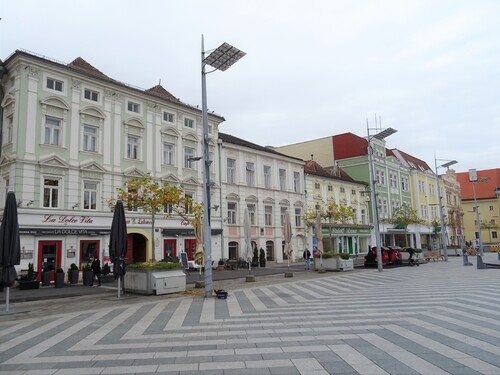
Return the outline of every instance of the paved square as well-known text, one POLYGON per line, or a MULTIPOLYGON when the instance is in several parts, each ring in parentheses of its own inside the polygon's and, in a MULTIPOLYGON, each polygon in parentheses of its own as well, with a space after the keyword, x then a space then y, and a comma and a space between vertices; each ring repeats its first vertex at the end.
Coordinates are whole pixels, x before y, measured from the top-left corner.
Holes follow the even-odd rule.
MULTIPOLYGON (((229 290, 228 300, 204 299, 200 296, 178 295, 169 298, 149 297, 137 302, 117 305, 112 302, 89 303, 88 307, 67 313, 29 318, 0 316, 0 374, 233 374, 364 374, 425 374, 500 374, 500 269, 477 270, 475 266, 463 267, 461 258, 450 257, 449 262, 438 261, 417 267, 404 267, 386 270, 366 269, 301 279, 300 275, 285 282, 274 282, 270 276, 267 283, 257 286, 250 284, 238 290, 229 290)), ((66 300, 56 300, 52 303, 64 304, 66 300)), ((488 254, 489 260, 496 258, 496 254, 488 254)))

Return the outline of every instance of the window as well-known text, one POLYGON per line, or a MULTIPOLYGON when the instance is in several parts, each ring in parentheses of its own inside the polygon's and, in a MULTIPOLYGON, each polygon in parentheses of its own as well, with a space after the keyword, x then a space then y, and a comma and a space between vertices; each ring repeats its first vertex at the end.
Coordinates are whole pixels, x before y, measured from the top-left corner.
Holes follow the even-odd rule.
POLYGON ((13 139, 13 117, 11 116, 7 117, 6 128, 5 134, 7 134, 6 140, 8 141, 5 143, 12 143, 13 139))
POLYGON ((269 166, 264 166, 264 185, 265 189, 271 189, 271 167, 269 166))
POLYGON ((385 198, 379 198, 378 201, 378 206, 380 210, 380 214, 379 212, 380 217, 385 218, 389 217, 388 216, 388 210, 387 199, 385 198))
POLYGON ((255 178, 254 163, 250 162, 247 162, 246 165, 246 182, 247 186, 254 186, 255 184, 254 179, 255 181, 255 178))
POLYGON ((423 204, 422 206, 421 204, 421 216, 423 219, 427 219, 428 217, 428 209, 427 205, 423 204))
POLYGON ((353 209, 353 222, 355 225, 358 221, 358 218, 357 209, 353 209))
POLYGON ((320 183, 319 182, 315 182, 314 187, 316 190, 320 190, 320 183))
POLYGON ((493 211, 494 209, 493 205, 490 205, 489 207, 489 211, 493 211))
POLYGON ((425 193, 425 185, 424 181, 418 181, 418 188, 420 193, 425 193))
POLYGON ((301 220, 301 216, 302 212, 301 208, 295 208, 295 226, 297 227, 301 227, 302 225, 301 220))
POLYGON ((377 169, 376 172, 376 182, 381 185, 385 186, 385 171, 384 171, 377 169))
POLYGON ((54 145, 58 146, 60 145, 61 125, 61 119, 56 118, 49 116, 45 116, 44 140, 44 144, 50 145, 54 145))
POLYGON ((190 147, 184 147, 184 168, 187 168, 192 169, 193 167, 193 159, 195 156, 195 149, 190 147))
POLYGON ((47 78, 47 85, 46 87, 52 90, 58 91, 61 92, 63 91, 63 82, 52 78, 47 78))
POLYGON ((328 189, 327 187, 328 192, 333 192, 333 186, 332 185, 328 185, 328 189))
POLYGON ((255 221, 256 215, 256 208, 255 204, 249 204, 247 205, 250 219, 250 223, 251 225, 255 225, 256 223, 256 219, 255 221))
POLYGON ((402 191, 408 192, 409 190, 409 181, 408 177, 402 177, 401 179, 402 191))
POLYGON ((493 239, 497 239, 498 238, 497 233, 497 231, 493 231, 492 230, 491 235, 493 239))
POLYGON ((194 128, 194 121, 193 119, 185 118, 184 121, 184 126, 190 128, 194 128))
POLYGON ((265 211, 265 225, 268 226, 272 226, 272 206, 266 206, 264 207, 265 211))
POLYGON ((140 112, 140 104, 130 101, 128 101, 128 105, 127 107, 128 111, 138 113, 140 112))
POLYGON ((129 187, 128 190, 129 199, 127 201, 127 210, 130 211, 138 211, 138 203, 137 205, 138 200, 137 195, 137 190, 129 187))
POLYGON ((84 92, 84 98, 91 101, 98 102, 99 100, 99 93, 95 91, 89 89, 85 89, 84 92))
POLYGON ((237 181, 235 181, 236 167, 236 160, 227 158, 227 183, 233 184, 237 181))
POLYGON ((437 207, 435 206, 431 206, 431 218, 433 219, 437 219, 438 216, 437 211, 437 207))
POLYGON ((280 207, 280 225, 283 226, 284 224, 284 220, 287 209, 287 207, 280 207))
POLYGON ((345 193, 345 188, 344 187, 340 187, 340 193, 345 193))
POLYGON ((98 150, 98 146, 97 139, 98 129, 95 127, 87 125, 84 125, 83 134, 83 151, 97 152, 98 150))
POLYGON ((366 210, 364 209, 362 209, 361 212, 361 224, 367 224, 366 210))
POLYGON ((236 224, 236 203, 232 202, 229 202, 228 205, 228 224, 236 224))
POLYGON ((59 206, 58 198, 59 194, 59 180, 55 179, 46 178, 44 179, 43 206, 45 208, 58 208, 59 206))
POLYGON ((140 147, 140 138, 136 136, 132 135, 128 135, 127 138, 127 158, 131 159, 135 159, 137 160, 139 159, 140 147))
POLYGON ((397 174, 391 173, 390 174, 390 187, 396 189, 398 188, 397 174))
POLYGON ((300 173, 298 172, 294 172, 294 192, 296 193, 300 193, 301 191, 300 177, 300 173))
POLYGON ((173 212, 173 205, 171 204, 165 204, 164 207, 163 212, 168 215, 171 215, 173 212))
POLYGON ((164 121, 172 123, 174 122, 174 114, 167 112, 163 112, 163 121, 164 121))
POLYGON ((428 188, 429 189, 429 193, 431 196, 435 196, 435 185, 433 183, 429 183, 428 188))
POLYGON ((351 195, 356 195, 356 190, 352 189, 351 191, 351 195))
POLYGON ((98 185, 96 182, 84 181, 84 205, 83 209, 86 210, 96 210, 97 208, 97 203, 98 185))
POLYGON ((279 169, 279 174, 280 190, 282 191, 286 191, 286 170, 284 169, 279 169))
POLYGON ((163 144, 163 159, 162 161, 164 165, 174 165, 174 144, 166 142, 164 143, 163 144))
POLYGON ((186 200, 185 207, 185 212, 189 214, 190 214, 193 212, 192 208, 192 204, 194 200, 194 195, 195 194, 186 192, 184 195, 186 200))

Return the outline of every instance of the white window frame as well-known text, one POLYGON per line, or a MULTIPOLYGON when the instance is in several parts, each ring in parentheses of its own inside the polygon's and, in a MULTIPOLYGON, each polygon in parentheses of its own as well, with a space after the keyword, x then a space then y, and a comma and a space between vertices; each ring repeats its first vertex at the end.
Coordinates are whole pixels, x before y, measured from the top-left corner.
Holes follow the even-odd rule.
POLYGON ((175 121, 175 115, 173 113, 166 111, 164 111, 163 114, 163 121, 165 122, 174 123, 175 121))
POLYGON ((4 143, 12 143, 13 141, 13 116, 11 115, 7 117, 6 126, 5 125, 6 131, 7 136, 6 138, 6 142, 4 143))
POLYGON ((184 168, 191 169, 193 169, 193 165, 194 160, 193 160, 196 156, 195 151, 196 151, 193 147, 185 146, 184 147, 184 168))
POLYGON ((294 184, 294 192, 296 193, 300 193, 301 191, 300 174, 300 172, 295 171, 293 172, 294 184))
POLYGON ((88 88, 84 88, 84 99, 94 102, 99 102, 100 100, 100 94, 99 92, 88 88))
POLYGON ((255 186, 255 167, 253 162, 246 162, 246 184, 251 187, 255 186))
POLYGON ((87 180, 89 181, 83 180, 83 210, 94 211, 98 211, 99 182, 87 180))
POLYGON ((229 184, 235 184, 236 182, 236 160, 231 158, 227 158, 226 161, 227 165, 226 169, 227 171, 226 176, 228 185, 229 184))
POLYGON ((126 150, 127 156, 126 154, 127 159, 137 160, 141 160, 140 156, 141 146, 141 137, 133 134, 127 134, 127 146, 126 150))
POLYGON ((54 116, 44 115, 44 121, 43 144, 47 145, 56 146, 60 146, 61 144, 63 129, 62 125, 63 123, 63 119, 54 116), (53 123, 49 123, 49 121, 53 121, 53 123))
POLYGON ((295 207, 294 212, 295 210, 295 226, 298 227, 302 227, 302 209, 298 207, 295 207))
POLYGON ((141 113, 141 104, 130 100, 128 100, 127 103, 127 110, 128 112, 137 113, 141 113))
POLYGON ((42 207, 50 209, 56 209, 60 208, 60 202, 62 183, 61 178, 48 176, 43 176, 42 193, 42 207), (50 181, 55 182, 55 185, 48 184, 46 183, 50 181), (47 195, 48 200, 45 199, 47 195))
POLYGON ((273 207, 270 205, 265 205, 264 208, 264 212, 265 212, 264 216, 265 220, 265 226, 270 226, 274 225, 272 223, 273 207))
POLYGON ((83 124, 83 128, 82 147, 83 151, 91 152, 95 152, 97 153, 99 149, 99 128, 95 126, 87 124, 83 124), (95 132, 91 132, 88 130, 92 129, 96 131, 95 132))
POLYGON ((194 127, 194 119, 186 117, 185 119, 184 117, 184 127, 190 128, 193 129, 194 127))
POLYGON ((59 92, 64 92, 64 81, 51 77, 46 77, 46 87, 47 89, 59 92))
POLYGON ((279 181, 280 189, 281 191, 285 191, 287 190, 286 177, 286 169, 282 168, 280 168, 279 171, 279 181))
POLYGON ((248 211, 249 213, 250 221, 250 225, 256 225, 256 205, 254 204, 247 204, 248 211))
POLYGON ((228 224, 231 225, 236 225, 237 209, 237 203, 235 202, 228 202, 227 215, 228 215, 227 220, 228 218, 228 224))
POLYGON ((265 165, 263 166, 264 184, 264 188, 267 189, 271 189, 271 166, 267 165, 265 165))
POLYGON ((162 159, 162 163, 165 165, 169 165, 173 166, 175 162, 175 144, 170 142, 163 142, 162 159))

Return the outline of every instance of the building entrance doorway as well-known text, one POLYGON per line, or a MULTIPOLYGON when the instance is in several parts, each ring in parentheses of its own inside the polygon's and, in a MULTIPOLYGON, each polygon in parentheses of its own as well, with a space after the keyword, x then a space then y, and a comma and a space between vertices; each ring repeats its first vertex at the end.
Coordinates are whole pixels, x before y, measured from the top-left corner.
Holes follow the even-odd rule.
POLYGON ((61 267, 62 259, 62 241, 39 241, 38 250, 38 274, 41 281, 42 271, 46 270, 53 271, 51 277, 53 280, 55 270, 61 267))

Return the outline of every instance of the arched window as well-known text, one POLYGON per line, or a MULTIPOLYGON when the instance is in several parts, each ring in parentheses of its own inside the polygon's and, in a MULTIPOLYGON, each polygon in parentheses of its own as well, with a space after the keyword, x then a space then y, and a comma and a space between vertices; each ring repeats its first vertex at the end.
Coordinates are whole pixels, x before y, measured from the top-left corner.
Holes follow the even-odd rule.
POLYGON ((229 242, 228 246, 229 252, 229 259, 233 260, 237 260, 239 256, 239 247, 238 242, 236 242, 232 241, 234 242, 229 242))

